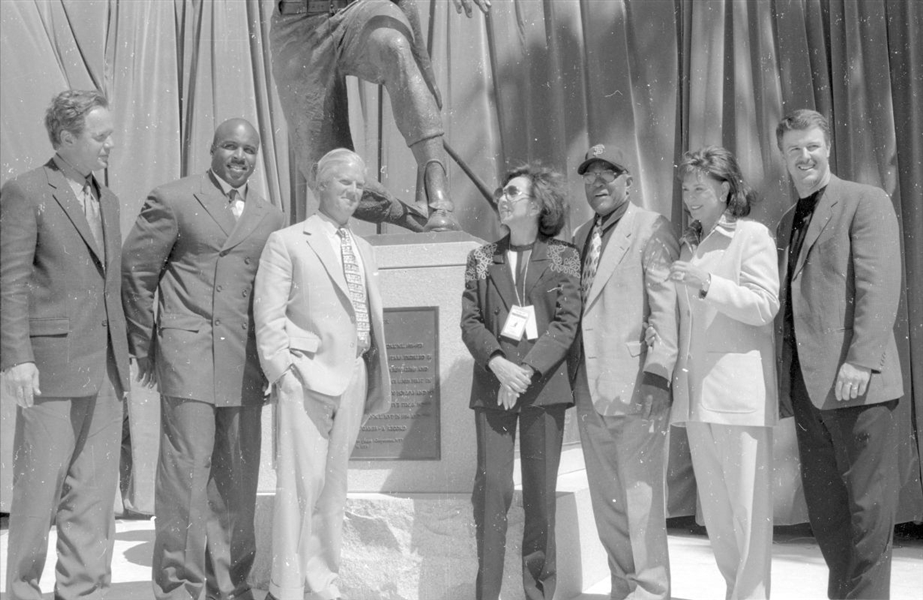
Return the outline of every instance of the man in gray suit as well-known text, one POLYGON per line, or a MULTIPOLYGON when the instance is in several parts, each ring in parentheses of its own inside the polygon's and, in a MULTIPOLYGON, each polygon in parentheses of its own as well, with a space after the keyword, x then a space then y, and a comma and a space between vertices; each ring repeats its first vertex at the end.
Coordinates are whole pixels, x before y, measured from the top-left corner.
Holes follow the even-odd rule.
POLYGON ((219 125, 213 138, 211 169, 152 190, 124 246, 122 270, 124 299, 132 355, 137 359, 139 380, 146 384, 158 383, 161 395, 161 438, 155 488, 156 533, 153 560, 154 592, 158 599, 198 598, 205 587, 208 599, 253 599, 247 580, 255 555, 254 515, 261 442, 261 418, 265 381, 259 366, 252 317, 253 286, 260 255, 269 234, 283 226, 282 211, 262 199, 247 183, 254 169, 261 138, 248 121, 234 118, 219 125), (159 294, 156 314, 154 308, 155 291, 159 294))
POLYGON ((632 204, 629 200, 632 178, 620 150, 600 144, 592 147, 577 172, 583 176, 587 201, 597 215, 575 231, 574 243, 583 256, 582 290, 584 301, 580 331, 569 358, 580 431, 598 533, 609 557, 613 599, 666 599, 671 596, 665 515, 664 464, 670 402, 670 383, 677 354, 676 293, 668 277, 671 263, 678 257, 678 245, 669 222, 660 215, 632 204), (646 322, 659 333, 659 339, 649 347, 644 342, 646 322))
POLYGON ((782 306, 776 319, 776 342, 783 413, 794 411, 804 490, 812 529, 829 568, 828 594, 830 598, 885 598, 889 597, 892 541, 899 489, 897 453, 898 444, 895 409, 903 392, 901 371, 893 329, 898 308, 901 285, 899 231, 894 207, 882 189, 838 179, 830 170, 831 133, 823 115, 811 110, 797 110, 785 117, 776 129, 777 141, 800 199, 783 216, 777 230, 782 306))
POLYGON ((111 583, 110 563, 114 539, 113 500, 117 484, 124 397, 130 384, 119 272, 121 241, 118 198, 92 174, 106 168, 113 146, 113 123, 106 98, 98 91, 69 91, 56 95, 46 114, 45 125, 56 155, 44 165, 7 182, 0 191, 0 341, 5 392, 17 403, 14 441, 13 488, 7 556, 7 592, 12 600, 37 600, 43 597, 38 585, 45 563, 50 522, 58 528, 55 598, 97 597, 111 583))

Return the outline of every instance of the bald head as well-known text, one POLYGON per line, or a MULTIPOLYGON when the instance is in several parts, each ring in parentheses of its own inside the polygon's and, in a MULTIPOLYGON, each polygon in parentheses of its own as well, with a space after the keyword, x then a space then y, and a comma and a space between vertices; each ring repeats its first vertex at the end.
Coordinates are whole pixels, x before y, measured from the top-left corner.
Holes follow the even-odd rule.
POLYGON ((237 188, 245 184, 255 168, 256 160, 260 144, 260 138, 258 132, 247 120, 240 118, 234 118, 225 121, 218 126, 215 132, 211 149, 212 161, 211 166, 216 175, 220 177, 233 187, 237 188))

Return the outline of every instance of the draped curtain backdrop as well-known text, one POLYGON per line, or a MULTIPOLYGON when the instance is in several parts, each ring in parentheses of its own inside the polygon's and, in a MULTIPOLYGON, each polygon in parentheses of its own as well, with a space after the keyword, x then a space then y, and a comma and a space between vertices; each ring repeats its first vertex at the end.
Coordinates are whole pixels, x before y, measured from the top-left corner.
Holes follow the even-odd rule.
MULTIPOLYGON (((495 0, 489 17, 457 15, 450 0, 417 0, 443 98, 446 139, 476 174, 492 186, 509 166, 536 159, 567 173, 572 203, 565 235, 591 215, 575 170, 590 144, 603 143, 622 146, 634 176, 633 201, 668 216, 679 234, 686 222, 674 169, 683 151, 709 144, 722 144, 737 154, 746 177, 762 196, 752 215, 772 229, 794 198, 774 134, 776 122, 792 108, 814 108, 829 117, 833 130, 832 168, 838 176, 883 187, 890 194, 901 223, 904 287, 897 328, 906 392, 900 408, 903 487, 900 520, 923 520, 920 468, 923 384, 923 37, 923 5, 907 0, 495 0)), ((259 165, 251 181, 260 192, 287 211, 309 193, 292 163, 286 124, 277 99, 269 59, 269 26, 273 2, 253 0, 1 0, 0 5, 0 182, 45 162, 52 153, 41 121, 51 96, 64 88, 99 88, 111 98, 117 144, 104 180, 122 198, 122 233, 126 236, 150 188, 208 168, 211 137, 218 122, 241 115, 253 122, 263 137, 259 165)), ((349 81, 354 144, 381 180, 400 197, 412 200, 416 164, 394 124, 387 94, 376 86, 349 81)), ((785 419, 776 429, 776 517, 779 524, 804 520, 792 419, 785 419)), ((497 220, 462 169, 450 163, 449 170, 458 219, 465 230, 489 241, 501 235, 497 220)), ((671 515, 695 511, 695 486, 681 429, 671 440, 671 515)), ((14 403, 3 397, 0 445, 2 509, 8 511, 14 403)), ((146 452, 136 467, 136 506, 152 507, 153 459, 146 452)), ((136 389, 131 402, 133 421, 157 422, 157 397, 136 389)), ((156 431, 133 424, 136 446, 156 443, 156 431)), ((375 227, 363 223, 361 231, 374 234, 375 227)))

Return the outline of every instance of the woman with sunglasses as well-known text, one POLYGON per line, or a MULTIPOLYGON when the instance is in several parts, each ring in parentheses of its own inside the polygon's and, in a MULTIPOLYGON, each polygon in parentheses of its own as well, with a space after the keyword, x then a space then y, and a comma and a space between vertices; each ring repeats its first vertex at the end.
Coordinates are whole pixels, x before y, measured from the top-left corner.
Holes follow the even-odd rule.
POLYGON ((753 192, 743 179, 736 159, 727 149, 711 146, 685 154, 678 171, 682 184, 682 198, 692 222, 682 239, 680 259, 673 263, 670 276, 676 286, 680 311, 679 358, 674 372, 671 423, 686 427, 703 516, 717 565, 727 584, 727 600, 769 598, 773 512, 772 493, 772 430, 778 418, 773 322, 780 305, 778 298, 779 282, 775 244, 765 225, 744 218, 750 211, 753 192))
POLYGON ((513 497, 514 441, 519 426, 523 504, 525 519, 522 545, 523 579, 525 598, 551 600, 555 589, 555 489, 562 444, 565 410, 574 403, 564 358, 576 335, 581 310, 579 253, 571 244, 553 239, 563 228, 566 208, 564 176, 545 168, 531 164, 508 172, 496 196, 501 224, 510 232, 499 241, 478 248, 468 255, 461 321, 462 338, 475 360, 470 407, 474 409, 477 441, 477 466, 472 499, 476 528, 478 567, 475 596, 480 600, 497 600, 502 585, 508 510, 513 497))

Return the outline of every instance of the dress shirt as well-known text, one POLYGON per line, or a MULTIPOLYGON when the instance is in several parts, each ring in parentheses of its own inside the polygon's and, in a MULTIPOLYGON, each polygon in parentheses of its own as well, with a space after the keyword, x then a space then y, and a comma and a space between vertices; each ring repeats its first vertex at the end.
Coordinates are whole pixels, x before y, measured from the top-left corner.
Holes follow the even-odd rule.
POLYGON ((797 350, 795 342, 794 321, 791 292, 791 284, 793 273, 803 246, 804 240, 812 219, 814 210, 826 189, 826 185, 807 197, 799 199, 796 206, 793 220, 787 260, 788 265, 785 286, 785 306, 783 343, 790 347, 795 355, 797 350))
MULTIPOLYGON (((221 189, 223 193, 228 199, 229 204, 228 208, 233 212, 233 208, 230 204, 235 201, 231 196, 231 190, 237 189, 239 200, 246 203, 249 183, 245 183, 236 189, 210 169, 209 173, 221 189)), ((234 216, 239 219, 239 214, 234 216)))

